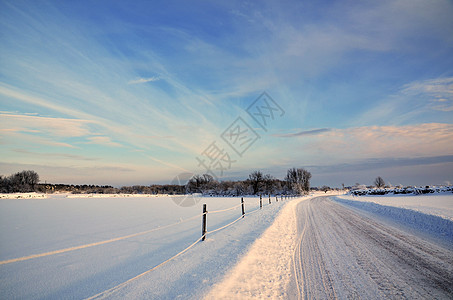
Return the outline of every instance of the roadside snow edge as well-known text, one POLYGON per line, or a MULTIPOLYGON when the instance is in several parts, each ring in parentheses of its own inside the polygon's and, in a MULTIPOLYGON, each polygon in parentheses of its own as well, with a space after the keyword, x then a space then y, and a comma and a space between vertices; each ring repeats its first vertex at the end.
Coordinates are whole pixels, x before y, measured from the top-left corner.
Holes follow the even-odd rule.
POLYGON ((299 198, 292 201, 285 206, 273 223, 252 246, 247 254, 225 277, 221 282, 215 285, 206 296, 205 299, 239 299, 262 298, 282 299, 286 298, 286 290, 290 281, 291 273, 291 259, 294 249, 297 236, 296 206, 300 202, 310 198, 299 198))

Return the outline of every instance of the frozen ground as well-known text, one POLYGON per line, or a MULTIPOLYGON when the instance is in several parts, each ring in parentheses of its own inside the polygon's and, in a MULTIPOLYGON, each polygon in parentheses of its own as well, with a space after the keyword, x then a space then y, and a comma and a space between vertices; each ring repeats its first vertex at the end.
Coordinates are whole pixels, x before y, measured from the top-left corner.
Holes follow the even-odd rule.
POLYGON ((281 209, 290 200, 277 202, 272 197, 272 205, 268 205, 268 198, 263 198, 263 209, 259 210, 259 197, 245 197, 246 217, 221 231, 211 232, 238 219, 241 215, 240 198, 204 198, 197 205, 188 208, 178 206, 168 197, 68 197, 64 195, 51 195, 46 198, 36 196, 0 200, 0 299, 82 299, 91 297, 121 299, 149 299, 200 298, 212 285, 220 280, 230 268, 234 266, 258 237, 271 225, 281 209), (201 237, 201 222, 202 202, 208 205, 208 234, 205 242, 196 242, 201 237), (181 255, 156 269, 152 269, 190 246, 194 245, 181 255), (233 209, 214 213, 232 207, 233 209))

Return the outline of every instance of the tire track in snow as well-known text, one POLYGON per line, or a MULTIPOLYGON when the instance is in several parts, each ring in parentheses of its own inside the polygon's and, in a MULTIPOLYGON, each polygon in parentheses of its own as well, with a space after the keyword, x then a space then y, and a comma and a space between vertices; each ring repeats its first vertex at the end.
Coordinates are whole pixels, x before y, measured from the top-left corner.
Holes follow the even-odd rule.
POLYGON ((297 290, 297 295, 298 299, 317 298, 322 294, 322 298, 337 299, 336 293, 329 273, 325 266, 325 262, 322 255, 310 255, 313 253, 320 253, 316 230, 313 229, 316 227, 313 209, 310 200, 302 204, 298 217, 304 220, 302 227, 298 229, 301 233, 293 255, 293 272, 297 290))
POLYGON ((327 197, 319 197, 300 203, 297 208, 300 237, 293 256, 293 282, 287 294, 298 295, 298 299, 373 298, 394 298, 403 299, 426 298, 451 299, 453 295, 453 255, 451 251, 364 216, 332 201, 327 197))

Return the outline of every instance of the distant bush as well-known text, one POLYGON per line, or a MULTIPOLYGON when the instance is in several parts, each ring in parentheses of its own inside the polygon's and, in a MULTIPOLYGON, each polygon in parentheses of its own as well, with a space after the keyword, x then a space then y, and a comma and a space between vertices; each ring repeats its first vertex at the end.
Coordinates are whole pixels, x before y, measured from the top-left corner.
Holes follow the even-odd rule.
POLYGON ((29 170, 25 171, 16 173, 7 177, 0 176, 0 192, 3 193, 27 192, 32 192, 36 191, 36 187, 39 181, 39 175, 35 171, 29 170))
POLYGON ((355 196, 371 195, 404 194, 412 194, 416 195, 434 193, 440 193, 453 192, 453 186, 441 187, 430 187, 428 186, 419 188, 415 187, 396 188, 374 189, 370 188, 366 189, 353 190, 348 193, 355 196))

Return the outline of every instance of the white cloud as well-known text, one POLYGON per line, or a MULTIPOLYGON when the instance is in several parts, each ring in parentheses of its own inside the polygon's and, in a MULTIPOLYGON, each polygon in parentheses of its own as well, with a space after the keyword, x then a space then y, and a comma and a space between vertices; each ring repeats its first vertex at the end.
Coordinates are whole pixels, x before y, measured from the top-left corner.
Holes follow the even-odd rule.
POLYGON ((396 126, 367 126, 344 128, 330 128, 330 130, 311 135, 294 136, 290 138, 274 137, 274 142, 253 151, 253 161, 255 165, 270 166, 269 160, 265 162, 259 157, 275 157, 279 162, 281 168, 296 166, 327 166, 347 164, 354 164, 365 161, 377 160, 376 166, 382 158, 386 161, 393 159, 400 161, 405 159, 415 162, 420 158, 453 156, 453 124, 437 123, 425 123, 423 124, 396 126), (263 156, 259 151, 268 151, 263 156))
POLYGON ((154 77, 144 78, 140 78, 133 80, 129 81, 128 84, 138 84, 143 83, 152 82, 160 80, 160 78, 156 76, 152 76, 154 77))
POLYGON ((391 157, 400 158, 423 157, 449 155, 453 155, 453 124, 435 123, 428 123, 424 124, 399 126, 373 126, 355 127, 343 129, 334 129, 318 135, 305 143, 303 147, 305 153, 318 158, 320 163, 324 159, 331 162, 343 162, 360 159, 391 157))
POLYGON ((14 149, 13 151, 17 153, 35 157, 40 157, 49 158, 53 160, 57 159, 68 160, 91 161, 95 161, 99 160, 98 158, 88 157, 80 155, 66 153, 46 152, 36 152, 23 149, 14 149))
MULTIPOLYGON (((43 136, 39 135, 13 131, 2 130, 0 137, 0 144, 8 145, 8 148, 15 147, 21 147, 25 145, 26 148, 33 147, 39 147, 40 145, 49 146, 53 148, 57 147, 70 148, 76 149, 77 147, 71 144, 54 138, 55 137, 43 136)), ((6 147, 1 150, 7 151, 6 147)), ((8 156, 3 155, 7 160, 8 156)))
POLYGON ((395 93, 380 101, 376 105, 372 106, 361 115, 354 119, 354 124, 361 125, 390 123, 395 124, 403 124, 409 120, 415 120, 421 116, 431 112, 449 112, 453 111, 453 77, 440 78, 416 81, 408 83, 400 87, 395 93))
POLYGON ((93 144, 97 144, 106 146, 117 147, 122 147, 122 145, 116 142, 113 142, 110 137, 104 136, 92 136, 94 137, 89 137, 86 139, 90 141, 87 143, 93 144))
POLYGON ((404 86, 401 93, 408 96, 408 97, 419 98, 429 103, 429 107, 432 109, 446 112, 453 111, 453 77, 448 77, 446 78, 442 78, 419 81, 413 82, 404 86))
POLYGON ((12 133, 17 132, 39 134, 44 134, 55 137, 82 137, 91 134, 89 125, 94 123, 86 120, 75 119, 42 117, 41 116, 27 115, 0 113, 1 122, 0 123, 0 131, 12 133))

